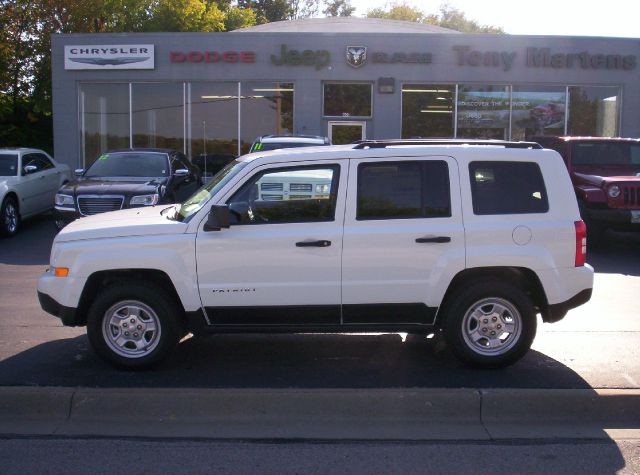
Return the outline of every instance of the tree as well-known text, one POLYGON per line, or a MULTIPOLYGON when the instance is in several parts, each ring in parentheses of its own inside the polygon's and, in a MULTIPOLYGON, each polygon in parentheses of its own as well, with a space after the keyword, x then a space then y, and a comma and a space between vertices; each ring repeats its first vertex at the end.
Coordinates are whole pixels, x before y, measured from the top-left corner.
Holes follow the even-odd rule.
POLYGON ((202 31, 224 31, 225 26, 224 21, 224 14, 215 3, 204 0, 157 0, 150 20, 145 29, 148 31, 164 31, 168 32, 177 31, 189 31, 193 32, 202 31))
POLYGON ((390 6, 389 10, 385 10, 384 8, 377 8, 367 11, 367 17, 372 18, 379 18, 393 20, 411 21, 414 22, 423 23, 426 17, 426 15, 420 9, 412 7, 406 3, 395 3, 390 6))
POLYGON ((283 21, 292 17, 293 11, 290 0, 238 0, 238 7, 251 9, 255 12, 256 18, 256 23, 260 24, 278 21, 283 21))
POLYGON ((499 27, 478 24, 476 21, 467 19, 465 13, 446 3, 441 5, 439 14, 428 15, 425 22, 432 24, 462 32, 471 33, 504 33, 503 29, 499 27))
POLYGON ((350 0, 326 0, 325 3, 325 8, 322 12, 328 17, 351 17, 356 8, 351 5, 350 0))
POLYGON ((502 28, 491 26, 478 24, 476 21, 467 19, 465 13, 454 7, 446 3, 442 4, 438 13, 434 14, 427 14, 418 8, 413 7, 405 2, 400 3, 392 3, 389 9, 378 8, 367 11, 367 17, 372 18, 379 18, 408 21, 430 24, 458 31, 470 33, 504 33, 502 28))

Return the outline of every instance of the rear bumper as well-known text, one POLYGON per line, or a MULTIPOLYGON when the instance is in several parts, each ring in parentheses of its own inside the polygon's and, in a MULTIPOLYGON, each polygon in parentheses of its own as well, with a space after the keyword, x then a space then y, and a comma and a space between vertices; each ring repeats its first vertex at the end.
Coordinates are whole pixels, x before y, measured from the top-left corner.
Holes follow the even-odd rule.
POLYGON ((589 301, 592 295, 592 287, 579 292, 567 301, 549 305, 547 307, 542 313, 542 318, 544 322, 552 323, 561 320, 567 313, 570 310, 584 304, 589 301))

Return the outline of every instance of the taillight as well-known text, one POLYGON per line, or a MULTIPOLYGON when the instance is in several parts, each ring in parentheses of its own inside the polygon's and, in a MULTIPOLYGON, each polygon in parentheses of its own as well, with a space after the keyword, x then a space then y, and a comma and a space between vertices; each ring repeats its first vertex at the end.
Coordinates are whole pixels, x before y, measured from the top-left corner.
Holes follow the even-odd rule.
POLYGON ((575 257, 575 266, 579 267, 584 265, 586 261, 587 245, 587 238, 586 227, 585 222, 581 220, 574 223, 575 227, 576 240, 575 257))

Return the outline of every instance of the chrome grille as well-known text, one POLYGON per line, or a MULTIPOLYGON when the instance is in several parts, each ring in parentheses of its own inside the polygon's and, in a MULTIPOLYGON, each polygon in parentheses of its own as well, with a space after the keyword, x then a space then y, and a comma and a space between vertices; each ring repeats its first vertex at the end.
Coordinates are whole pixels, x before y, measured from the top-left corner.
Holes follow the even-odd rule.
POLYGON ((312 190, 312 184, 291 183, 289 186, 289 190, 291 191, 300 192, 311 192, 312 190))
POLYGON ((640 186, 624 186, 620 188, 622 188, 623 199, 625 207, 640 207, 640 186))
POLYGON ((283 184, 281 183, 262 183, 261 185, 261 189, 267 191, 282 191, 283 189, 283 184))
POLYGON ((118 210, 122 208, 124 200, 124 196, 120 195, 81 195, 77 197, 79 211, 83 215, 92 215, 110 211, 118 210))
POLYGON ((262 200, 267 201, 278 201, 283 200, 283 195, 270 195, 266 194, 268 195, 262 195, 262 200))

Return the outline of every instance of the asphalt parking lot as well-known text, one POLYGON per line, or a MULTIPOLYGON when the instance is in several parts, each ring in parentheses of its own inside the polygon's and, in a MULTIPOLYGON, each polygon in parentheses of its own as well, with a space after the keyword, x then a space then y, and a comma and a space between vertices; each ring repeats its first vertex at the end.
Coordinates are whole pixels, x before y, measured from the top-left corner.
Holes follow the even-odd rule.
POLYGON ((637 300, 640 293, 640 236, 613 233, 605 250, 589 253, 588 261, 596 268, 595 294, 589 303, 570 312, 564 320, 555 324, 540 324, 533 348, 525 358, 513 366, 499 371, 476 371, 461 366, 438 338, 428 339, 396 334, 360 335, 226 335, 189 339, 181 343, 170 362, 151 372, 125 372, 115 370, 97 358, 90 348, 83 328, 65 328, 57 319, 40 310, 35 291, 37 279, 48 263, 50 244, 56 232, 48 216, 26 222, 18 237, 0 240, 0 333, 0 386, 223 388, 540 388, 573 389, 640 388, 640 321, 637 310, 637 300))

